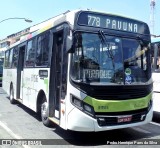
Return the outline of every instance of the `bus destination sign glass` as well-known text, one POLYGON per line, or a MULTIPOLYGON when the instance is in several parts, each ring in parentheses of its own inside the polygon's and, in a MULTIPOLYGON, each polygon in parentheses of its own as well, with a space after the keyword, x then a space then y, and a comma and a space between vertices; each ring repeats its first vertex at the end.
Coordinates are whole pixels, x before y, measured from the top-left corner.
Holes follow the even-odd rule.
POLYGON ((136 33, 145 34, 149 34, 148 26, 145 23, 141 22, 131 19, 119 16, 113 15, 108 15, 95 13, 87 12, 81 12, 78 19, 78 24, 81 25, 104 28, 116 30, 129 32, 136 33))

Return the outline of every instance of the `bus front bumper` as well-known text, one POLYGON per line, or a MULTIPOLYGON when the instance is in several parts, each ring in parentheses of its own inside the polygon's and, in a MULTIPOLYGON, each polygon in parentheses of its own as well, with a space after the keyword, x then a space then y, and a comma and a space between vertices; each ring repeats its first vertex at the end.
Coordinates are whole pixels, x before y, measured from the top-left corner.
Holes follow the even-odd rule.
POLYGON ((97 118, 92 118, 92 117, 88 115, 76 108, 73 109, 69 114, 67 120, 67 129, 75 131, 81 131, 90 132, 94 132, 110 130, 116 129, 125 128, 136 126, 140 126, 141 125, 146 124, 152 121, 153 113, 153 106, 152 106, 146 115, 144 120, 139 122, 122 124, 122 125, 100 126, 97 121, 97 118))

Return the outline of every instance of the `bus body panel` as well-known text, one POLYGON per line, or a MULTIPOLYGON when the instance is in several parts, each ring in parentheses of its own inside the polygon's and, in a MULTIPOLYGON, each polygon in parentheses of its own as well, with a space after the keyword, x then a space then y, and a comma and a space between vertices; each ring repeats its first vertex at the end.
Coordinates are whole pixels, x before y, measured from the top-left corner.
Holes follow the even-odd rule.
POLYGON ((35 111, 36 106, 35 102, 36 100, 36 96, 35 92, 34 83, 35 82, 31 81, 31 76, 34 75, 34 69, 30 69, 24 68, 23 71, 22 79, 23 83, 21 83, 21 90, 22 88, 21 92, 22 100, 23 104, 35 111), (31 104, 33 105, 30 105, 31 104))
POLYGON ((154 80, 153 87, 153 111, 158 112, 160 112, 160 73, 155 72, 157 73, 153 72, 152 74, 153 82, 154 80))
POLYGON ((95 131, 95 126, 96 120, 87 115, 76 108, 75 108, 68 114, 67 119, 67 129, 73 130, 76 131, 95 131))
MULTIPOLYGON (((36 69, 28 68, 24 68, 23 77, 22 91, 23 93, 23 104, 30 108, 31 109, 35 111, 37 111, 37 100, 38 94, 40 91, 41 90, 45 92, 43 93, 47 96, 45 97, 48 98, 48 78, 40 78, 39 76, 39 72, 40 70, 44 70, 44 69, 41 68, 34 68, 36 69)), ((49 71, 49 69, 45 68, 45 69, 46 70, 49 71)))
POLYGON ((153 93, 153 111, 158 112, 160 112, 160 93, 154 92, 153 93))
POLYGON ((160 94, 160 73, 157 73, 153 72, 152 74, 153 82, 154 80, 153 87, 153 91, 155 92, 159 92, 160 94))
POLYGON ((4 69, 3 72, 3 79, 4 77, 3 82, 3 89, 7 92, 8 96, 10 94, 10 90, 11 82, 13 84, 14 92, 14 96, 16 99, 16 94, 17 86, 16 88, 17 74, 17 69, 4 69))

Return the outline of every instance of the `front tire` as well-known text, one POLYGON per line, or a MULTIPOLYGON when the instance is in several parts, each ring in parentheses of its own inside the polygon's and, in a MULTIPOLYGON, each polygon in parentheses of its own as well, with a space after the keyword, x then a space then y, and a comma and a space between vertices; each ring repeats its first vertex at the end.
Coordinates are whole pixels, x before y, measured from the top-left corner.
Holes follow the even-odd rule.
POLYGON ((50 127, 52 123, 49 119, 48 116, 48 104, 46 100, 45 98, 41 105, 41 119, 44 125, 48 127, 50 127))

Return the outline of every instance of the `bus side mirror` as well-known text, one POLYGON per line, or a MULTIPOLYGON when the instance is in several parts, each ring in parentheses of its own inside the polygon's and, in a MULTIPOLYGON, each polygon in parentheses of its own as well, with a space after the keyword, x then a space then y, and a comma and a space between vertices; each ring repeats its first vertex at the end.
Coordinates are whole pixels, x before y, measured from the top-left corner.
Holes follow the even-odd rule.
POLYGON ((72 36, 67 36, 66 43, 66 49, 68 53, 73 53, 74 51, 73 52, 72 41, 72 36))

